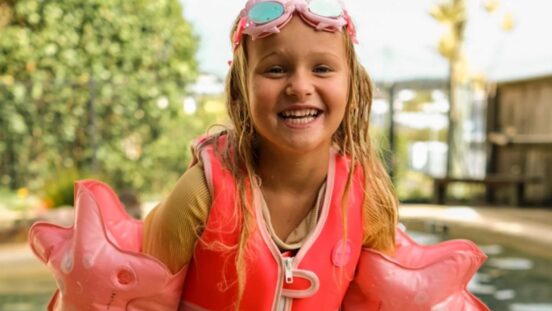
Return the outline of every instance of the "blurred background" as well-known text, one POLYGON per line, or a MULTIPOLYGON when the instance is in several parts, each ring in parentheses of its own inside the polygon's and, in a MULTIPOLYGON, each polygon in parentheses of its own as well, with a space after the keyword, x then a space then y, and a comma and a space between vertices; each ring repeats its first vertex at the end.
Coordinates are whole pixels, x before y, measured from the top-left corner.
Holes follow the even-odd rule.
MULTIPOLYGON (((128 1, 102 0, 74 1, 0 0, 0 267, 0 310, 43 310, 56 284, 24 244, 29 225, 40 219, 67 225, 72 224, 73 180, 97 177, 113 187, 131 214, 142 218, 171 188, 188 165, 190 141, 216 124, 228 124, 224 104, 224 79, 232 53, 229 42, 230 28, 245 0, 144 0, 128 1)), ((355 1, 345 1, 358 31, 357 53, 373 79, 376 88, 371 121, 374 136, 401 199, 401 219, 421 244, 454 238, 470 238, 480 245, 490 258, 470 284, 470 289, 495 310, 552 310, 552 164, 552 41, 545 38, 552 27, 552 2, 545 0, 421 0, 355 1)))

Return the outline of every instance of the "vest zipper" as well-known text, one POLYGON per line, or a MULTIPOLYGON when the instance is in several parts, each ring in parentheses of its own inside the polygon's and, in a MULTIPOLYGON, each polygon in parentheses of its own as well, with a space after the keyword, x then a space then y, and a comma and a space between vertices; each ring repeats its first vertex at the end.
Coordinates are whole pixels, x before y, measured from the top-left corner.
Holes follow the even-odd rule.
MULTIPOLYGON (((294 257, 281 257, 283 267, 284 277, 284 282, 287 284, 293 284, 293 263, 294 257)), ((292 299, 281 295, 281 291, 283 288, 283 284, 280 290, 280 294, 278 300, 279 300, 278 307, 278 311, 287 311, 291 309, 291 303, 292 299)))
POLYGON ((286 284, 292 284, 293 282, 293 274, 292 267, 293 257, 285 257, 287 258, 283 258, 284 272, 285 280, 286 284))

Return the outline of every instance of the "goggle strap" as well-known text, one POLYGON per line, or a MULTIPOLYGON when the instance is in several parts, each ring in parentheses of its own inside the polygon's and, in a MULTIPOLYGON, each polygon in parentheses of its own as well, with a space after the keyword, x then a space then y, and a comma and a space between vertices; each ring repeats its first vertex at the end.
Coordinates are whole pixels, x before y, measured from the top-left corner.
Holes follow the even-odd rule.
POLYGON ((351 38, 351 39, 354 44, 358 44, 357 36, 356 32, 356 28, 347 10, 343 10, 343 14, 345 19, 347 22, 346 26, 347 30, 348 33, 351 38))
POLYGON ((245 28, 247 22, 247 18, 243 16, 242 16, 239 21, 235 31, 233 35, 232 42, 233 40, 233 50, 235 51, 241 42, 243 38, 243 32, 245 28))

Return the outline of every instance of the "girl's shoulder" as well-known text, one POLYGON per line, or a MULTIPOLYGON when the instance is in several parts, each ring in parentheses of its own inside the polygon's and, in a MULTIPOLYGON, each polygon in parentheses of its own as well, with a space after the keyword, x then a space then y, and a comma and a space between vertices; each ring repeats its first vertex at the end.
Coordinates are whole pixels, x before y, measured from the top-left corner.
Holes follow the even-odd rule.
POLYGON ((210 205, 211 197, 204 172, 202 163, 200 162, 187 169, 179 179, 169 195, 159 206, 163 213, 166 213, 169 219, 179 215, 188 217, 192 217, 198 220, 205 221, 207 217, 208 209, 210 205))

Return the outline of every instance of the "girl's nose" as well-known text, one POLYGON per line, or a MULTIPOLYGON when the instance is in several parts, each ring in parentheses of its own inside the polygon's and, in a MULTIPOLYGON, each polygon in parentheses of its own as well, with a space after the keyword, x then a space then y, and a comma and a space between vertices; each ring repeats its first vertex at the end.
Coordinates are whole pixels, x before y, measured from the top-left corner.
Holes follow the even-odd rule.
POLYGON ((304 102, 312 95, 314 91, 314 87, 311 80, 306 73, 295 72, 289 79, 285 91, 285 95, 296 98, 300 102, 304 102))

